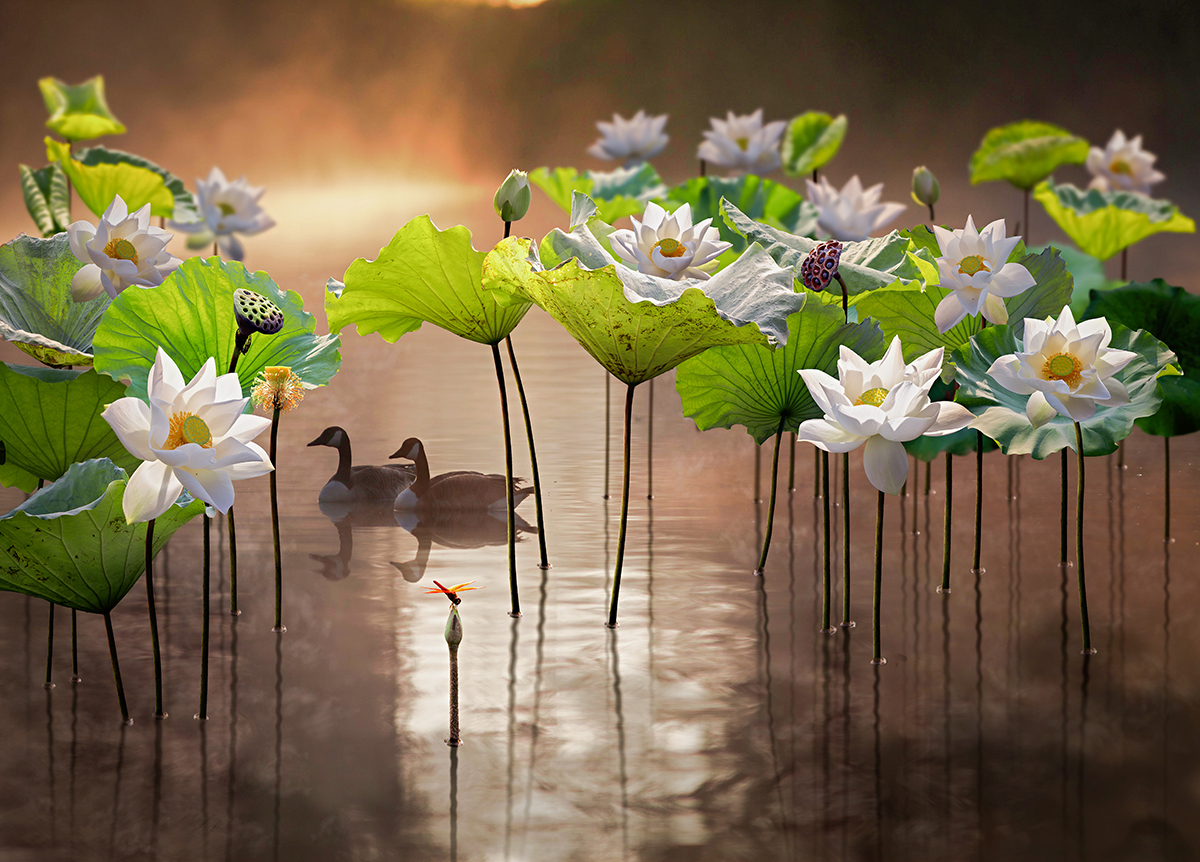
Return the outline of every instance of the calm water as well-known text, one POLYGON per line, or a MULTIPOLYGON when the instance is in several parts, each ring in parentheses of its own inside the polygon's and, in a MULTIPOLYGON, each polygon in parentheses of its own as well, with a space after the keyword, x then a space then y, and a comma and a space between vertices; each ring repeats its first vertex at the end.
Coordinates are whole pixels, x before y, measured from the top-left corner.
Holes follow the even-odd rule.
MULTIPOLYGON (((46 604, 0 594, 0 716, 9 737, 0 748, 0 859, 616 860, 911 859, 1187 859, 1200 847, 1196 564, 1199 437, 1176 439, 1171 453, 1175 543, 1163 545, 1162 441, 1134 433, 1121 471, 1115 457, 1088 460, 1088 570, 1095 658, 1081 658, 1073 569, 1065 581, 1058 562, 1058 461, 1020 460, 1012 480, 1001 456, 987 456, 983 575, 969 573, 974 469, 958 459, 952 596, 933 591, 941 572, 942 463, 935 464, 932 494, 887 501, 882 669, 870 665, 870 595, 874 493, 852 460, 853 632, 820 636, 820 510, 812 495, 812 449, 797 447, 795 493, 782 492, 766 578, 752 577, 767 506, 753 503, 753 446, 742 432, 695 432, 666 377, 655 388, 653 502, 647 496, 647 386, 636 402, 630 533, 618 630, 603 627, 620 500, 605 501, 604 375, 567 335, 535 309, 514 335, 536 423, 553 569, 542 573, 531 533, 518 546, 523 619, 510 620, 502 524, 449 524, 407 531, 385 510, 332 521, 315 502, 337 462, 333 449, 304 447, 329 423, 348 428, 358 463, 380 463, 410 434, 425 439, 434 471, 504 467, 491 351, 427 328, 393 346, 347 334, 335 385, 315 392, 280 426, 280 466, 287 634, 273 635, 269 506, 265 479, 238 487, 241 618, 214 612, 210 721, 197 723, 201 523, 178 532, 159 558, 157 577, 169 720, 155 722, 144 590, 139 585, 113 615, 134 726, 121 728, 101 619, 80 614, 80 685, 70 684, 69 613, 57 612, 54 691, 43 691, 46 604), (422 593, 434 580, 487 587, 464 595, 461 663, 462 748, 449 749, 445 598, 422 593)), ((222 551, 214 566, 214 611, 228 609, 222 551)), ((619 453, 620 387, 613 386, 612 453, 619 453)), ((515 438, 518 473, 529 474, 523 436, 515 438)), ((619 461, 613 460, 610 490, 618 491, 619 461)))

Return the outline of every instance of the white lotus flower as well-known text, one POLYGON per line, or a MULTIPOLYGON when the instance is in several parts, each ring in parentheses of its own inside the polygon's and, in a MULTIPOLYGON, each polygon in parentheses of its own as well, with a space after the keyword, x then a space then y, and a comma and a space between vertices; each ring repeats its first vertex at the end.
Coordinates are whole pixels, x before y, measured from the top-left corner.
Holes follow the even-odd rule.
POLYGON ((214 167, 206 180, 197 179, 197 203, 202 221, 189 223, 172 223, 172 227, 192 234, 188 241, 188 247, 193 249, 202 248, 216 242, 220 253, 229 260, 241 261, 244 257, 244 248, 235 234, 254 235, 275 226, 275 221, 264 212, 258 203, 266 188, 249 186, 244 177, 230 183, 219 168, 214 167))
POLYGON ((848 452, 864 444, 864 469, 873 486, 886 493, 898 495, 908 476, 908 457, 902 443, 924 435, 941 436, 966 428, 976 418, 962 405, 947 401, 932 402, 927 396, 942 367, 943 347, 927 353, 908 365, 904 364, 900 339, 895 336, 882 360, 869 364, 844 345, 838 362, 839 380, 815 368, 799 370, 810 393, 825 414, 824 418, 804 421, 799 427, 797 438, 833 453, 848 452))
POLYGON ((782 135, 787 125, 787 121, 776 121, 763 125, 763 111, 761 107, 752 114, 736 116, 730 110, 725 121, 715 118, 709 119, 713 129, 702 132, 705 140, 698 148, 698 158, 710 164, 731 169, 734 174, 749 173, 763 174, 775 170, 781 163, 779 148, 782 135))
POLYGON ((275 469, 265 451, 250 441, 272 425, 270 419, 241 412, 249 399, 243 398, 236 373, 216 376, 214 360, 210 357, 186 386, 177 366, 160 347, 149 375, 147 402, 133 397, 122 398, 107 406, 101 415, 109 423, 127 450, 143 461, 131 477, 124 492, 123 509, 128 523, 146 522, 164 513, 184 489, 224 514, 234 502, 232 481, 260 476, 275 469))
POLYGON ((67 227, 69 245, 75 257, 86 264, 73 278, 71 288, 72 297, 75 302, 87 302, 106 292, 114 298, 129 285, 151 287, 158 285, 182 263, 164 248, 174 235, 150 224, 151 205, 147 204, 133 214, 129 214, 125 201, 119 195, 114 198, 96 226, 86 221, 76 221, 67 227))
POLYGON ((628 120, 614 113, 612 123, 600 121, 596 124, 602 136, 588 148, 587 152, 594 157, 605 160, 619 160, 627 167, 643 162, 661 152, 670 138, 663 131, 669 115, 649 116, 642 109, 628 120))
POLYGON ((1007 324, 1008 314, 1003 298, 1017 296, 1037 283, 1029 272, 1022 264, 1005 262, 1020 241, 1021 237, 1006 238, 1006 225, 1004 219, 993 221, 981 231, 976 231, 972 217, 968 216, 965 229, 950 231, 934 224, 933 228, 942 256, 937 259, 941 286, 953 290, 939 304, 935 312, 935 322, 940 332, 945 332, 967 317, 982 313, 985 319, 995 324, 1007 324))
POLYGON ((1157 156, 1142 149, 1140 135, 1128 140, 1122 131, 1117 129, 1103 150, 1098 147, 1091 147, 1085 164, 1094 177, 1089 187, 1105 192, 1114 191, 1131 191, 1149 195, 1151 185, 1164 180, 1166 176, 1152 167, 1157 156))
POLYGON ((1027 417, 1034 427, 1039 427, 1060 414, 1080 423, 1092 417, 1098 406, 1113 406, 1129 403, 1129 396, 1125 386, 1113 376, 1137 356, 1135 352, 1107 348, 1113 335, 1105 318, 1086 320, 1076 324, 1069 306, 1065 306, 1057 319, 1025 319, 1023 352, 999 357, 989 369, 987 374, 1006 389, 1017 394, 1030 395, 1026 410, 1027 417))
POLYGON ((822 176, 819 184, 806 180, 808 199, 819 211, 818 226, 834 239, 845 242, 864 240, 897 217, 907 207, 898 203, 879 203, 883 186, 882 182, 864 190, 858 176, 854 175, 839 192, 822 176))
POLYGON ((631 268, 659 277, 676 280, 688 278, 708 279, 712 276, 705 270, 718 256, 731 247, 730 243, 719 240, 719 231, 711 226, 711 218, 693 226, 689 204, 684 204, 671 214, 656 203, 649 202, 641 220, 631 216, 633 229, 616 230, 609 237, 613 251, 631 268))

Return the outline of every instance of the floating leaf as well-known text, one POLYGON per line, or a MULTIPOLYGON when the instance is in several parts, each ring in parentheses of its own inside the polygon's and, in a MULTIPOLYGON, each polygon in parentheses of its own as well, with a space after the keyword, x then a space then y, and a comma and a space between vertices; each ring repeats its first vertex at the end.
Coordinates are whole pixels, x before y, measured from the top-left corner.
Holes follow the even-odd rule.
POLYGON ((690 205, 693 224, 711 218, 723 241, 732 243, 733 258, 748 246, 747 239, 727 222, 721 215, 721 199, 726 199, 746 217, 790 234, 810 236, 816 233, 818 211, 795 192, 782 185, 754 175, 745 175, 737 177, 702 177, 693 179, 671 189, 667 194, 665 203, 676 206, 686 203, 690 205))
POLYGON ((693 419, 700 431, 742 425, 759 445, 775 434, 784 418, 784 430, 796 432, 801 422, 822 417, 823 412, 811 397, 798 371, 803 368, 818 369, 836 377, 841 345, 847 347, 870 362, 882 357, 887 346, 881 330, 873 321, 846 325, 841 310, 813 303, 788 318, 789 333, 786 345, 775 350, 756 344, 713 347, 679 365, 676 376, 676 388, 682 399, 683 414, 693 419))
POLYGON ((70 221, 70 193, 65 174, 58 165, 53 164, 34 171, 24 164, 19 167, 23 195, 27 209, 42 235, 47 237, 65 230, 70 221))
POLYGON ((1086 160, 1089 149, 1087 141, 1049 123, 1026 120, 991 129, 985 136, 979 148, 972 156, 970 162, 970 179, 973 184, 987 181, 1006 180, 1018 188, 1026 190, 1031 189, 1062 164, 1083 164, 1086 160))
MULTIPOLYGON (((151 171, 161 177, 167 190, 172 194, 174 202, 172 211, 165 215, 176 222, 189 223, 201 220, 195 197, 186 187, 182 179, 151 161, 140 156, 117 150, 98 146, 79 150, 73 154, 74 159, 81 164, 89 167, 126 164, 151 171)), ((152 213, 157 216, 164 214, 152 208, 152 213)), ((134 208, 130 206, 131 213, 134 208)))
POLYGON ((471 232, 461 225, 441 232, 425 214, 406 223, 373 261, 356 259, 345 272, 345 285, 331 281, 324 303, 331 331, 335 332, 353 324, 361 336, 376 332, 390 344, 428 321, 461 337, 482 344, 497 344, 514 330, 530 307, 530 302, 502 306, 494 295, 481 289, 481 269, 486 253, 473 249, 471 232))
POLYGON ((106 102, 103 75, 98 75, 78 85, 69 85, 53 77, 41 78, 38 83, 49 115, 46 126, 70 141, 86 140, 106 135, 125 133, 126 128, 111 112, 106 102))
POLYGON ((535 302, 555 319, 605 368, 629 386, 654 378, 707 348, 721 344, 757 343, 767 346, 771 336, 782 343, 787 338, 786 319, 804 303, 791 289, 791 273, 778 268, 760 246, 751 246, 736 262, 706 281, 695 279, 674 281, 643 274, 616 263, 587 227, 581 226, 570 234, 555 230, 542 241, 548 255, 567 261, 548 271, 529 239, 513 237, 498 244, 483 262, 483 286, 503 302, 535 302))
POLYGON ((1104 192, 1094 189, 1082 190, 1070 184, 1055 185, 1051 180, 1039 184, 1034 191, 1034 196, 1066 234, 1085 252, 1103 261, 1152 234, 1160 232, 1195 233, 1195 221, 1181 214, 1176 206, 1167 200, 1158 200, 1129 191, 1104 192))
POLYGON ((838 152, 846 134, 848 121, 844 114, 835 118, 825 113, 813 111, 795 117, 789 124, 781 141, 781 154, 783 171, 792 176, 807 175, 827 164, 838 152))
POLYGON ((71 155, 70 145, 45 138, 48 160, 57 163, 65 172, 82 201, 97 216, 103 215, 116 196, 121 195, 131 213, 150 203, 153 216, 172 217, 176 198, 167 187, 161 175, 147 168, 124 162, 85 165, 71 155))
POLYGON ((233 307, 233 291, 243 288, 268 298, 283 311, 284 325, 277 335, 253 335, 246 353, 238 361, 237 372, 244 396, 248 396, 256 376, 267 366, 288 366, 309 386, 326 385, 341 365, 337 335, 315 335, 316 317, 303 310, 303 299, 294 291, 281 291, 266 272, 250 273, 241 263, 195 257, 187 260, 159 286, 150 289, 130 288, 117 295, 94 335, 95 365, 99 372, 129 383, 128 395, 145 399, 147 377, 160 345, 175 361, 186 381, 191 379, 210 356, 216 359, 218 373, 225 373, 232 355, 237 327, 233 307))
POLYGON ((1200 429, 1200 298, 1179 287, 1170 286, 1161 278, 1148 283, 1136 283, 1108 291, 1093 291, 1083 318, 1103 317, 1110 322, 1148 331, 1174 351, 1183 376, 1163 376, 1159 378, 1159 393, 1163 400, 1162 407, 1155 415, 1137 419, 1137 425, 1149 434, 1166 437, 1192 433, 1200 429))
MULTIPOLYGON (((127 525, 121 506, 128 473, 105 458, 72 465, 62 478, 32 496, 29 500, 0 517, 0 590, 17 592, 85 612, 103 614, 111 611, 139 580, 145 569, 146 523, 127 525)), ((155 555, 181 526, 204 511, 204 503, 185 494, 162 515, 156 518, 152 550, 155 555)))
POLYGON ((664 198, 668 191, 657 172, 648 162, 628 168, 618 168, 610 172, 587 171, 579 172, 573 168, 537 168, 529 173, 530 181, 545 191, 564 211, 572 212, 573 192, 580 192, 592 198, 602 219, 610 224, 625 216, 642 214, 648 201, 664 198))
POLYGON ((71 299, 71 280, 83 264, 71 252, 67 235, 63 233, 46 239, 28 237, 23 234, 0 247, 0 336, 46 365, 61 367, 70 365, 87 366, 92 365, 92 342, 97 325, 112 300, 104 293, 89 302, 77 303, 71 299))
MULTIPOLYGON (((1074 426, 1069 418, 1058 415, 1036 430, 1029 422, 1025 411, 1029 396, 1012 393, 991 379, 986 373, 997 358, 1024 350, 1023 343, 1014 326, 987 327, 973 337, 969 344, 955 351, 953 357, 961 386, 955 399, 979 416, 974 427, 997 442, 1006 454, 1032 454, 1035 459, 1043 459, 1066 446, 1075 447, 1074 426)), ((1112 327, 1111 348, 1133 351, 1138 355, 1114 377, 1128 389, 1130 403, 1111 407, 1099 406, 1092 418, 1082 423, 1085 456, 1104 455, 1115 451, 1119 442, 1131 433, 1136 418, 1154 415, 1162 401, 1156 391, 1158 375, 1173 361, 1174 355, 1164 344, 1147 332, 1130 330, 1118 324, 1112 327)))
POLYGON ((62 370, 0 363, 0 440, 5 441, 6 461, 46 481, 54 481, 63 475, 71 464, 95 458, 107 458, 128 469, 134 469, 140 462, 126 450, 108 424, 99 416, 105 406, 126 394, 124 385, 91 371, 62 370))

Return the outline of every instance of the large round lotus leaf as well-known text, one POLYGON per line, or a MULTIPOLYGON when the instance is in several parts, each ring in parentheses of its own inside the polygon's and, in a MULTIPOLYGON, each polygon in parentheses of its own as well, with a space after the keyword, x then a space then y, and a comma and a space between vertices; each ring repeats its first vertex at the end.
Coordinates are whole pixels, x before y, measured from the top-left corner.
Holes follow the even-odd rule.
POLYGON ((121 196, 131 213, 147 204, 151 204, 151 214, 157 217, 172 217, 176 198, 166 186, 163 176, 148 168, 127 162, 99 162, 88 166, 73 156, 69 145, 46 137, 47 160, 60 164, 79 197, 96 216, 103 214, 117 195, 121 196))
POLYGON ((784 172, 793 176, 805 176, 821 168, 831 160, 839 150, 847 131, 848 121, 844 114, 835 119, 827 113, 812 111, 796 117, 790 122, 781 140, 781 158, 784 172))
MULTIPOLYGON (((997 442, 1006 454, 1031 454, 1036 459, 1043 459, 1066 446, 1075 447, 1074 425, 1069 418, 1059 415, 1036 430, 1029 422, 1025 411, 1029 396, 1011 393, 986 374, 996 359, 1025 349, 1013 325, 988 328, 976 334, 967 345, 953 354, 961 387, 955 399, 978 416, 975 427, 997 442)), ((1134 351, 1137 355, 1116 377, 1128 390, 1130 403, 1109 407, 1099 406, 1092 418, 1082 423, 1084 454, 1090 456, 1108 454, 1115 451, 1119 442, 1130 434, 1137 418, 1154 415, 1162 401, 1157 393, 1157 377, 1174 359, 1174 355, 1163 343, 1147 332, 1130 330, 1118 324, 1112 326, 1111 348, 1134 351)))
POLYGON ((683 413, 694 420, 699 430, 742 425, 759 445, 776 433, 783 418, 783 430, 796 432, 801 422, 824 415, 809 393, 798 371, 802 369, 818 369, 836 377, 840 347, 845 346, 870 362, 881 358, 887 346, 881 330, 873 321, 845 324, 841 309, 812 303, 788 318, 789 333, 786 345, 773 350, 757 344, 714 347, 680 364, 676 374, 676 388, 681 397, 683 413))
POLYGON ((1049 123, 1026 120, 991 129, 986 135, 970 161, 970 179, 973 184, 987 181, 1006 180, 1018 188, 1027 190, 1032 188, 1062 164, 1083 164, 1086 160, 1089 149, 1087 141, 1049 123))
POLYGON ((100 415, 105 406, 127 394, 123 385, 94 371, 62 370, 0 363, 0 438, 4 443, 6 461, 46 481, 53 481, 62 476, 73 463, 94 458, 108 458, 127 469, 134 469, 140 462, 126 450, 108 424, 100 415))
POLYGON ((7 487, 15 487, 30 495, 37 487, 40 480, 36 476, 13 463, 8 462, 5 444, 0 439, 0 486, 7 487))
MULTIPOLYGON (((172 194, 174 202, 171 212, 164 215, 176 222, 195 222, 201 220, 195 197, 187 189, 183 180, 150 160, 127 152, 97 146, 79 150, 73 153, 74 159, 84 166, 113 165, 126 164, 151 171, 161 177, 166 188, 172 194)), ((156 216, 165 214, 151 208, 156 216)))
POLYGON ((736 177, 703 177, 692 179, 670 190, 664 203, 675 206, 685 203, 689 204, 693 225, 709 218, 718 230, 722 240, 732 244, 734 252, 741 252, 748 244, 747 239, 727 223, 721 214, 721 203, 724 198, 748 218, 794 235, 811 236, 816 232, 818 211, 794 191, 778 183, 753 175, 743 175, 736 177))
POLYGON ((361 336, 376 332, 391 344, 428 321, 463 338, 482 344, 497 344, 512 332, 531 306, 531 302, 503 305, 481 287, 481 269, 486 253, 473 249, 470 230, 459 225, 441 232, 426 215, 418 216, 402 227, 374 261, 356 259, 346 271, 344 285, 331 279, 324 303, 331 331, 335 332, 353 324, 361 336))
POLYGON ((266 297, 284 312, 284 324, 278 335, 252 335, 247 353, 239 358, 236 370, 245 396, 249 394, 254 379, 266 366, 288 366, 310 387, 326 385, 341 365, 337 335, 315 335, 316 317, 303 310, 303 300, 296 291, 281 291, 266 272, 250 273, 241 263, 195 257, 187 260, 157 288, 124 290, 113 302, 97 330, 94 341, 96 370, 129 384, 129 395, 145 399, 147 376, 161 346, 177 364, 185 380, 190 380, 209 357, 215 358, 218 373, 226 372, 232 355, 237 327, 234 311, 234 291, 243 288, 266 297))
MULTIPOLYGON (((61 479, 33 495, 29 500, 0 517, 0 590, 22 593, 85 612, 106 613, 112 610, 138 581, 145 570, 146 523, 127 525, 122 509, 122 500, 128 474, 105 458, 74 464, 61 479)), ((155 521, 153 551, 156 555, 180 526, 204 511, 204 503, 185 494, 155 521)))
POLYGON ((1093 291, 1084 318, 1102 317, 1130 328, 1145 329, 1174 351, 1183 376, 1163 376, 1159 378, 1159 390, 1163 400, 1162 407, 1156 414, 1138 419, 1137 425, 1149 434, 1166 437, 1192 433, 1200 429, 1200 297, 1157 279, 1149 283, 1136 283, 1109 291, 1093 291))
POLYGON ((758 245, 751 246, 739 259, 707 281, 692 279, 674 281, 646 275, 616 263, 585 225, 568 234, 555 230, 542 241, 547 254, 567 261, 547 271, 529 238, 504 239, 486 258, 483 270, 483 288, 494 292, 500 302, 535 302, 562 325, 603 367, 630 386, 649 380, 710 347, 723 344, 770 344, 768 335, 783 344, 787 339, 787 318, 801 307, 803 299, 791 290, 791 272, 780 269, 758 245))
POLYGON ((1173 203, 1128 191, 1104 192, 1095 189, 1083 190, 1069 184, 1056 185, 1051 181, 1039 183, 1033 195, 1046 208, 1047 212, 1069 237, 1085 252, 1102 261, 1112 257, 1122 250, 1157 232, 1195 233, 1195 222, 1180 213, 1173 203))
POLYGON ((0 247, 0 335, 39 361, 54 367, 73 365, 88 366, 92 364, 92 342, 98 323, 112 300, 104 293, 89 302, 77 303, 71 299, 71 280, 83 265, 71 251, 66 233, 46 239, 21 235, 0 247))
POLYGON ((113 115, 106 102, 103 75, 98 75, 78 85, 69 85, 53 77, 41 78, 38 83, 49 115, 46 126, 70 141, 85 140, 107 135, 125 133, 126 127, 113 115))
POLYGON ((592 197, 601 219, 610 224, 625 216, 640 215, 650 200, 660 200, 667 195, 667 188, 657 172, 648 162, 627 168, 618 168, 610 172, 588 171, 580 172, 573 168, 537 168, 529 173, 529 180, 540 188, 565 211, 571 212, 575 191, 592 197))

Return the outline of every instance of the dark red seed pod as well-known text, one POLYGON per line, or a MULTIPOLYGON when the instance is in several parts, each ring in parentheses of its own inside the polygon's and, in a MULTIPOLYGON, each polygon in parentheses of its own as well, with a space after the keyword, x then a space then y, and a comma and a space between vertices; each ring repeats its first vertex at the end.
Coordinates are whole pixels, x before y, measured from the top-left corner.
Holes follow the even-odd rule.
POLYGON ((829 240, 818 245, 811 251, 801 264, 801 278, 806 287, 815 291, 825 290, 830 284, 838 271, 842 249, 842 244, 835 240, 829 240))

